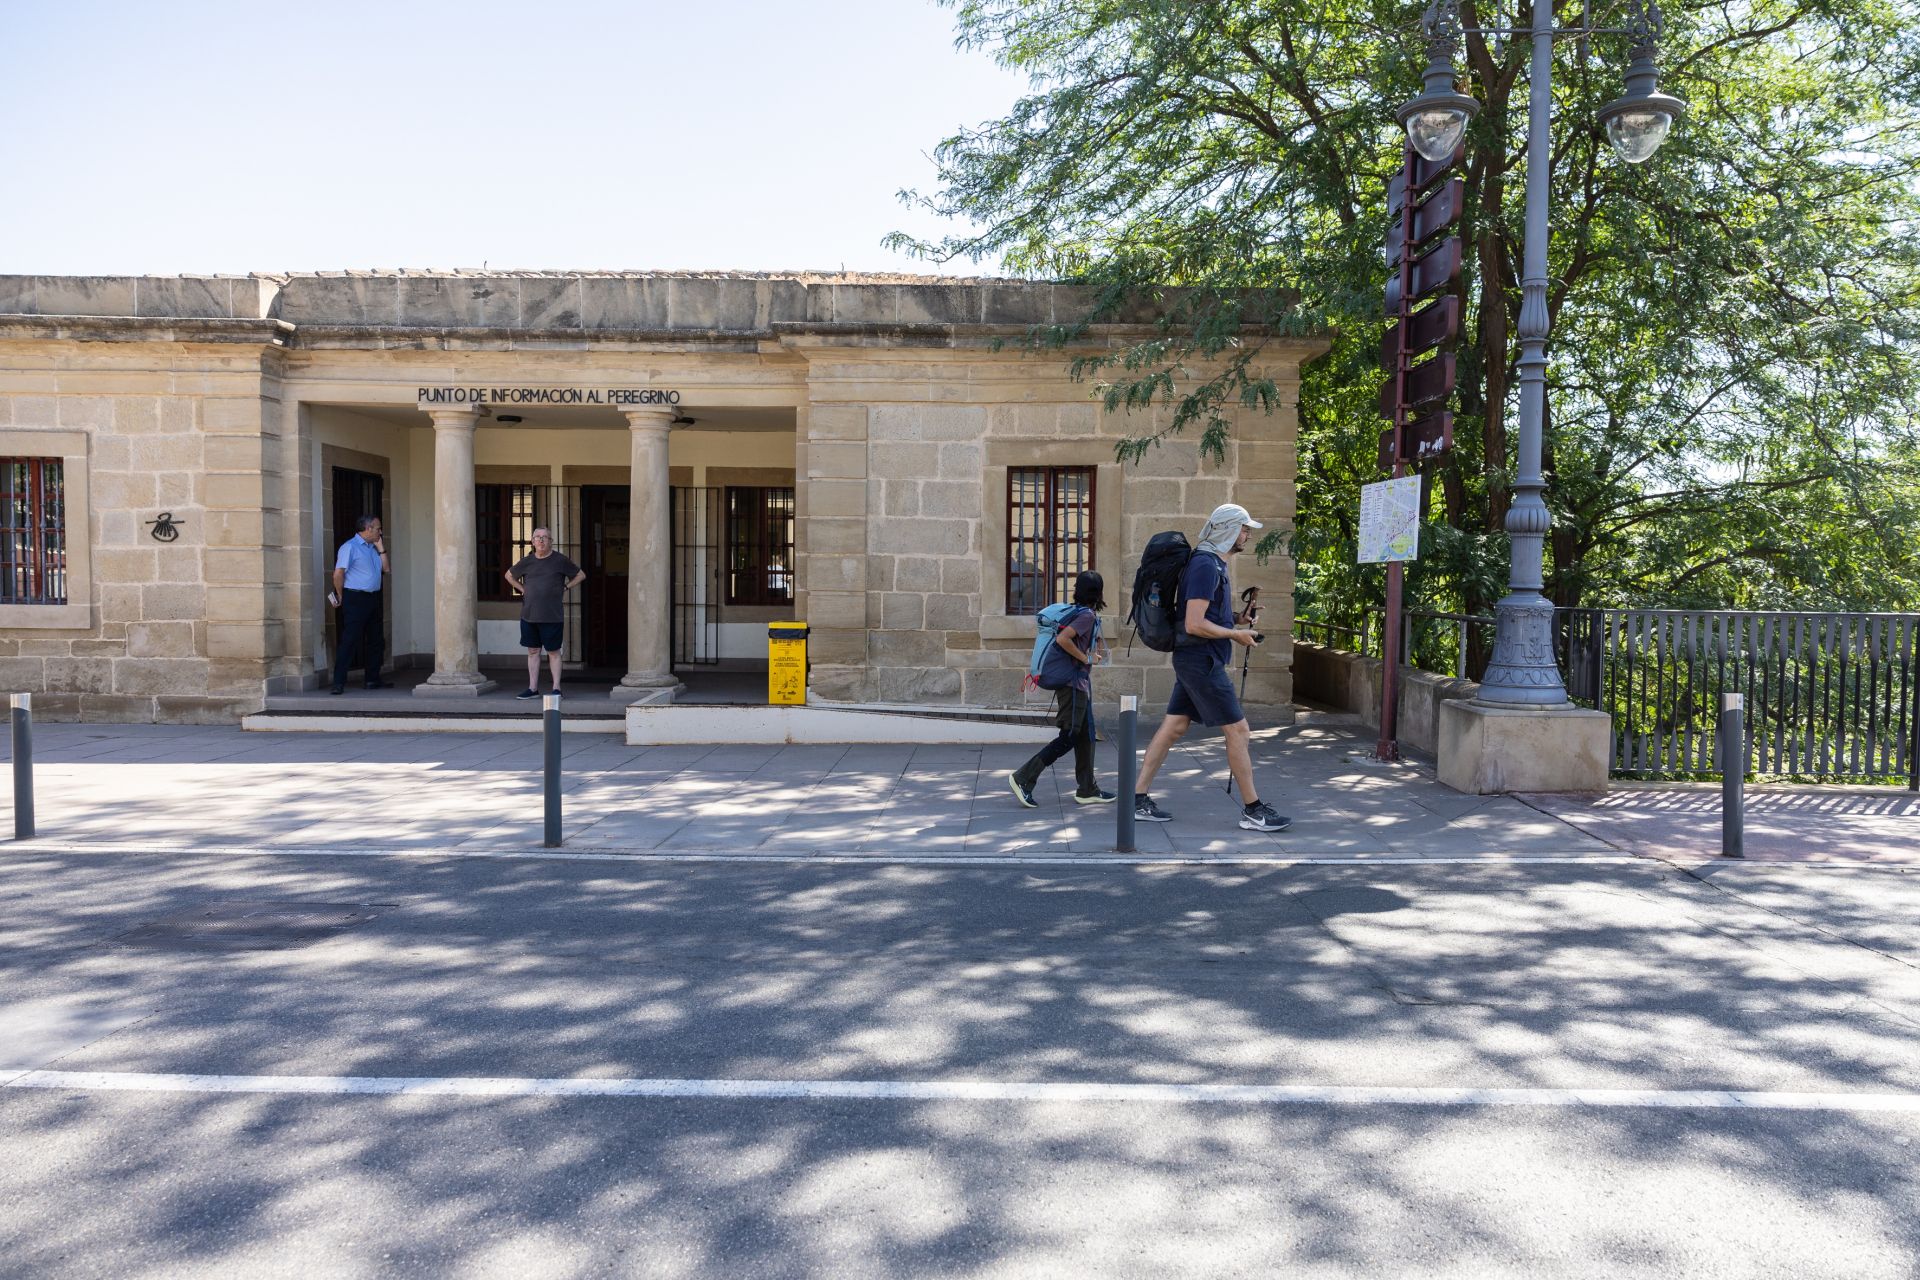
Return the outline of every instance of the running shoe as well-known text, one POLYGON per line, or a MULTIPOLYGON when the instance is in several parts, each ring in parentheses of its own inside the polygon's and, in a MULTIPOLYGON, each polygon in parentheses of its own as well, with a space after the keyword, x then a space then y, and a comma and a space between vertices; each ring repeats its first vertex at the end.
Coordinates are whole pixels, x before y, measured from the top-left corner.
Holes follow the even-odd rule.
POLYGON ((1278 813, 1262 801, 1244 812, 1239 821, 1239 826, 1243 829, 1268 832, 1276 832, 1285 830, 1291 825, 1291 819, 1278 813))
POLYGON ((1135 813, 1137 821, 1158 822, 1170 822, 1174 816, 1159 807, 1150 797, 1143 795, 1135 795, 1135 813))

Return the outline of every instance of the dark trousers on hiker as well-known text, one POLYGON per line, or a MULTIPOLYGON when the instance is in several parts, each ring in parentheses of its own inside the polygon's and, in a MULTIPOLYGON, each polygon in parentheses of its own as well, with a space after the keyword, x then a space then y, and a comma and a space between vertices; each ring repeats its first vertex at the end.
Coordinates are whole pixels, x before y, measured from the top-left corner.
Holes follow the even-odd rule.
POLYGON ((332 682, 334 688, 343 688, 347 674, 357 659, 364 663, 365 679, 368 684, 378 684, 383 656, 381 592, 346 589, 343 593, 342 609, 339 622, 337 656, 332 682))
POLYGON ((1077 792, 1082 795, 1092 795, 1099 790, 1094 771, 1094 730, 1090 696, 1087 692, 1068 687, 1055 691, 1059 734, 1016 771, 1016 776, 1024 787, 1031 789, 1042 773, 1070 751, 1074 754, 1077 792))

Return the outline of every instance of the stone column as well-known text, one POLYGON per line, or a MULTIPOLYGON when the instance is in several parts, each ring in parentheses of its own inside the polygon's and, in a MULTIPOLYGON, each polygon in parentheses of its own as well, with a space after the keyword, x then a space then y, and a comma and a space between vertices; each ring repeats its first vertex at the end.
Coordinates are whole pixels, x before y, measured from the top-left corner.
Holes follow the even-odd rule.
POLYGON ((496 688, 495 682, 482 676, 478 668, 476 612, 476 528, 473 436, 478 414, 473 408, 429 409, 435 432, 434 523, 434 671, 428 680, 414 688, 415 695, 434 697, 472 697, 496 688))
POLYGON ((671 667, 673 549, 668 440, 674 409, 662 407, 623 409, 629 421, 631 447, 627 673, 609 694, 614 702, 667 701, 682 687, 671 667))

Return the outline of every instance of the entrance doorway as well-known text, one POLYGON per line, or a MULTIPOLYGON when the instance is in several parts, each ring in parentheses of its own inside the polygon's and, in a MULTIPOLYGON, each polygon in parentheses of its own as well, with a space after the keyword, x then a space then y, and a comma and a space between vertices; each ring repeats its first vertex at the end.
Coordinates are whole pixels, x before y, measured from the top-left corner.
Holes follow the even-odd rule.
MULTIPOLYGON (((357 532, 358 518, 363 515, 378 516, 385 525, 388 518, 384 501, 384 478, 378 474, 335 465, 331 470, 330 522, 324 565, 322 598, 331 588, 333 571, 339 548, 357 532)), ((381 583, 381 611, 384 653, 392 655, 391 630, 392 617, 389 575, 383 575, 381 583)), ((338 654, 338 610, 326 608, 325 631, 330 653, 338 654)))
POLYGON ((626 671, 630 532, 630 491, 627 486, 589 485, 581 487, 582 533, 580 566, 588 575, 582 586, 583 663, 589 668, 626 671))

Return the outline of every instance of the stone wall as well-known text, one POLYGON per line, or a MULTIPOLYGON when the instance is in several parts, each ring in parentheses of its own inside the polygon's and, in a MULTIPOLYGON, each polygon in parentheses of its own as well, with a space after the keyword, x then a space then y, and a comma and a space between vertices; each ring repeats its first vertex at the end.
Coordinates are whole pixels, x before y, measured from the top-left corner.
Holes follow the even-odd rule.
POLYGON ((36 693, 36 712, 50 718, 114 721, 229 721, 260 706, 271 679, 286 673, 282 622, 287 568, 278 377, 274 355, 249 340, 232 344, 0 344, 0 454, 43 457, 63 437, 77 442, 66 466, 68 558, 87 560, 85 582, 70 577, 70 609, 57 618, 48 606, 10 605, 0 619, 0 687, 36 693), (153 538, 153 521, 171 512, 179 537, 167 543, 153 538))
MULTIPOLYGON (((1377 726, 1380 718, 1381 660, 1306 643, 1293 645, 1295 690, 1300 699, 1358 715, 1363 724, 1377 726)), ((1433 757, 1440 750, 1440 707, 1444 702, 1474 699, 1480 687, 1476 682, 1402 667, 1397 689, 1397 740, 1403 745, 1433 757)))
MULTIPOLYGON (((1159 415, 1111 416, 1065 375, 1060 353, 1027 354, 958 343, 941 350, 897 351, 873 344, 792 338, 786 344, 807 355, 809 404, 803 421, 801 541, 806 616, 814 628, 812 689, 820 697, 845 701, 950 702, 991 706, 1019 705, 1035 623, 1005 612, 1006 477, 1010 465, 1095 467, 1095 565, 1107 582, 1106 634, 1123 650, 1096 683, 1103 699, 1130 693, 1163 700, 1172 688, 1166 657, 1138 646, 1125 653, 1129 588, 1140 550, 1153 532, 1177 527, 1193 538, 1214 506, 1237 500, 1283 536, 1292 524, 1297 362, 1274 371, 1286 394, 1279 412, 1240 414, 1224 459, 1204 459, 1194 440, 1170 439, 1136 464, 1117 464, 1114 447, 1125 434, 1147 434, 1165 421, 1159 415)), ((1272 639, 1251 658, 1246 697, 1255 704, 1289 703, 1292 561, 1282 553, 1263 565, 1246 555, 1234 564, 1236 587, 1259 584, 1267 607, 1259 625, 1272 639)))

